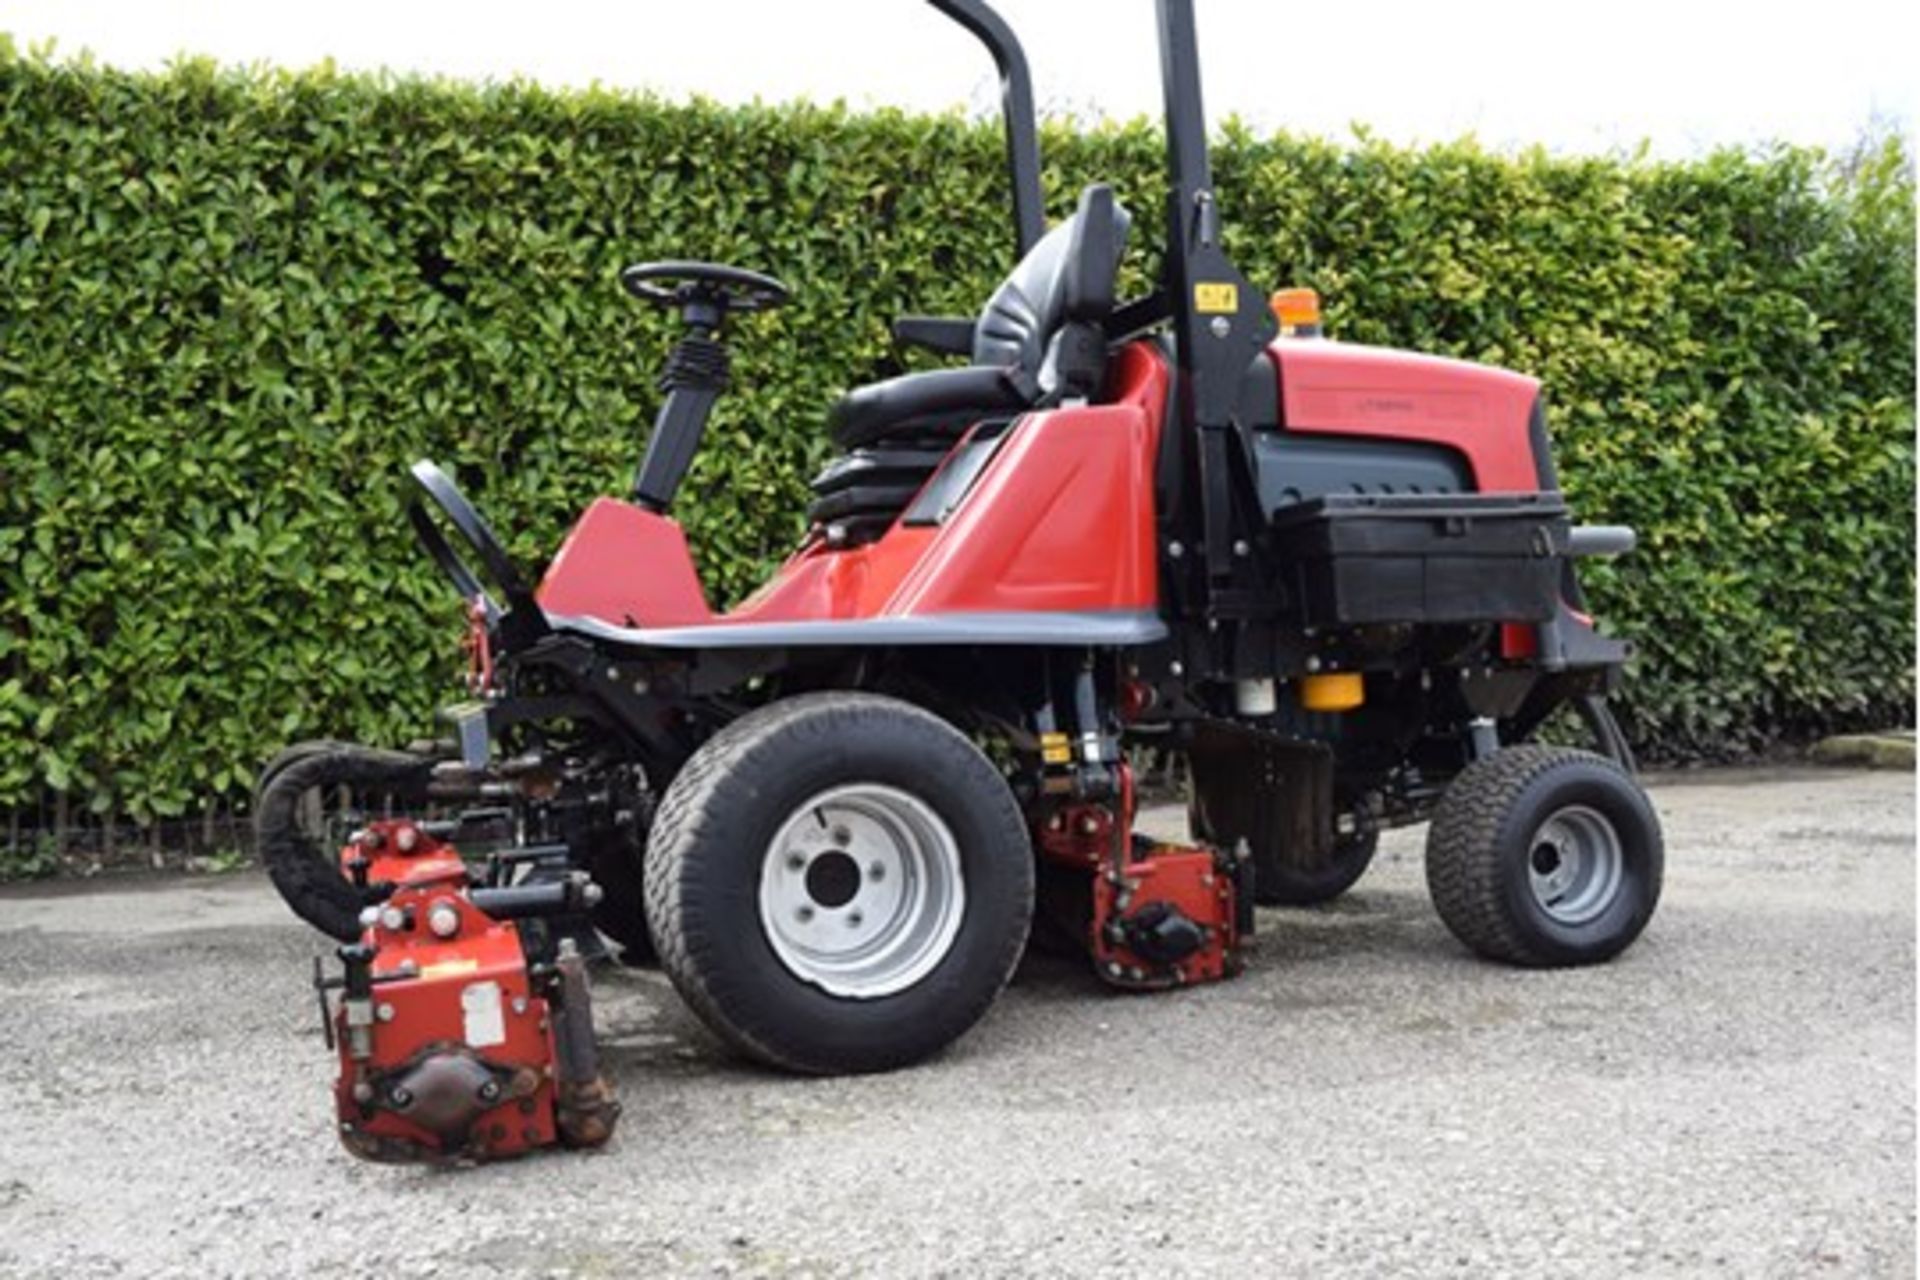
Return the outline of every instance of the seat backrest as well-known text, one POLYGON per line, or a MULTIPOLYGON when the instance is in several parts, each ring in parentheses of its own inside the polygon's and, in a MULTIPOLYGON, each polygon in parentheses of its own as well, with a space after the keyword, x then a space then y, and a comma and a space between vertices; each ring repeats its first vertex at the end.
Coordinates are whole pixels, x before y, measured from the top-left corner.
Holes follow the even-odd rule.
POLYGON ((1051 229, 1032 248, 990 297, 976 324, 972 355, 974 365, 1012 367, 1038 378, 1051 338, 1069 318, 1096 323, 1105 315, 1068 313, 1112 309, 1113 285, 1130 226, 1130 215, 1104 184, 1084 188, 1074 214, 1051 229))

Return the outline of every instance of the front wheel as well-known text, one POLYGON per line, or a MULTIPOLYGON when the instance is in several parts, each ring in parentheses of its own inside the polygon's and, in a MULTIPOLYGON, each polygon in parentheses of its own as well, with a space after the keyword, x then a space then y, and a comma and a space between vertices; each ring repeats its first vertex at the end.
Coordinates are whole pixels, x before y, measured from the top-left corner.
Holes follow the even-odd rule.
POLYGON ((1513 964, 1541 967, 1596 963, 1613 957, 1639 937, 1658 903, 1665 854, 1659 822, 1644 792, 1617 763, 1590 752, 1528 743, 1503 750, 1466 768, 1449 786, 1436 812, 1427 841, 1426 874, 1432 900, 1443 921, 1458 939, 1483 956, 1513 964))
POLYGON ((939 1050, 978 1021, 1010 977, 1025 942, 1033 903, 1034 875, 1025 824, 1007 783, 976 746, 947 723, 911 704, 869 694, 821 693, 794 697, 754 711, 722 729, 689 759, 663 796, 646 854, 646 906, 662 963, 683 998, 714 1031, 742 1053, 772 1065, 817 1074, 879 1071, 910 1064, 939 1050))

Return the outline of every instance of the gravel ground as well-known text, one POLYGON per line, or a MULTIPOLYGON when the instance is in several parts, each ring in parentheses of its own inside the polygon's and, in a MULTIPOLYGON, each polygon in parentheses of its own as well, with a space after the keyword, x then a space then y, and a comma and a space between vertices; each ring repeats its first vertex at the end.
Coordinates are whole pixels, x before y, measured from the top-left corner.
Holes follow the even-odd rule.
POLYGON ((611 1149, 452 1172, 357 1164, 331 1139, 330 1069, 305 981, 315 944, 256 875, 9 891, 0 895, 0 965, 9 1053, 0 1064, 0 1274, 943 1275, 1873 1275, 1914 1274, 1914 785, 1911 774, 1771 771, 1694 774, 1655 785, 1670 841, 1666 899, 1646 937, 1617 963, 1590 971, 1528 974, 1474 962, 1447 935, 1424 900, 1417 832, 1396 833, 1357 890, 1329 910, 1265 913, 1247 975, 1206 989, 1146 998, 1110 994, 1077 966, 1033 956, 987 1021, 937 1061, 893 1076, 820 1081, 775 1076, 731 1062, 652 973, 620 972, 600 984, 600 1025, 628 1113, 611 1149))

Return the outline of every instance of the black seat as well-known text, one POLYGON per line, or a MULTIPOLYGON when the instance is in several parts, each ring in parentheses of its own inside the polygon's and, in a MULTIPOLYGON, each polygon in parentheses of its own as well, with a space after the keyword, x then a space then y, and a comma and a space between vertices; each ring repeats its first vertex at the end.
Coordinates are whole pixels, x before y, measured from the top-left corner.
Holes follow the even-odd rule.
POLYGON ((1031 406, 1037 398, 1038 384, 1021 376, 1015 368, 975 364, 967 367, 916 372, 856 388, 845 394, 830 410, 829 425, 833 441, 848 449, 870 445, 900 433, 927 434, 948 433, 955 436, 983 416, 1017 411, 1031 406))
POLYGON ((855 521, 861 530, 883 530, 935 468, 952 442, 974 423, 1096 393, 1104 370, 1105 340, 1101 326, 1113 309, 1115 281, 1131 219, 1107 186, 1096 184, 1083 190, 1075 212, 1038 241, 993 294, 972 327, 969 366, 907 374, 850 390, 830 410, 829 425, 833 441, 850 451, 815 478, 808 517, 818 523, 855 521), (889 455, 884 461, 870 456, 877 449, 889 455))

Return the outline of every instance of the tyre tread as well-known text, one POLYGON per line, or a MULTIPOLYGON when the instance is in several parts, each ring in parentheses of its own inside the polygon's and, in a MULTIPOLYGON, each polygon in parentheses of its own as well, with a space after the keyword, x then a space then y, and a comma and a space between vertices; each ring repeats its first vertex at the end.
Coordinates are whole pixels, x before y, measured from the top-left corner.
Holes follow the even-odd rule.
POLYGON ((1574 763, 1608 770, 1632 786, 1631 776, 1615 762, 1594 752, 1529 742, 1504 749, 1463 769, 1448 787, 1436 811, 1427 839, 1425 869, 1431 901, 1442 920, 1458 940, 1483 957, 1532 968, 1556 964, 1555 958, 1529 940, 1510 911, 1503 890, 1498 848, 1502 827, 1526 791, 1543 775, 1574 763))
MULTIPOLYGON (((670 783, 660 801, 650 834, 644 881, 647 915, 662 965, 681 996, 706 1025, 738 1053, 782 1069, 805 1074, 885 1070, 909 1064, 925 1054, 908 1051, 858 1062, 822 1055, 802 1056, 782 1048, 733 1011, 742 1004, 706 962, 711 923, 689 907, 685 886, 705 870, 691 852, 707 842, 724 800, 723 788, 753 771, 753 755, 771 739, 799 732, 826 740, 856 731, 861 720, 879 714, 916 717, 967 752, 978 753, 975 745, 945 720, 910 703, 874 694, 829 691, 796 695, 752 711, 723 727, 695 752, 670 783)), ((1013 921, 997 949, 999 982, 955 1015, 962 1028, 977 1022, 1009 979, 1025 944, 1030 912, 1013 921)), ((1012 803, 1007 839, 1024 847, 1028 836, 1012 803)))

